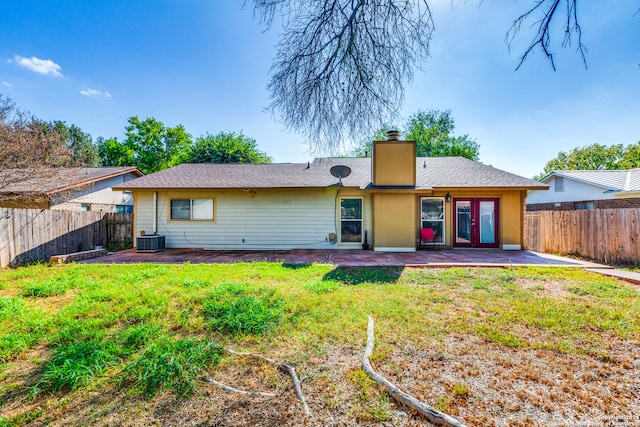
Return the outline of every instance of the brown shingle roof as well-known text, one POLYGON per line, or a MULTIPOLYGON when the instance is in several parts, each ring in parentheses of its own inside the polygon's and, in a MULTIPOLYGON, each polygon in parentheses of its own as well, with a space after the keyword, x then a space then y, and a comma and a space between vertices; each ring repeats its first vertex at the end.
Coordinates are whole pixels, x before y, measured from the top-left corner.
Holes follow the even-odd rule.
POLYGON ((54 193, 76 187, 82 186, 113 177, 130 173, 141 177, 144 174, 135 167, 99 167, 97 168, 61 168, 33 170, 35 171, 11 169, 13 170, 0 170, 0 183, 5 175, 10 178, 5 181, 9 181, 9 184, 1 188, 0 192, 11 193, 33 192, 47 194, 54 193))
MULTIPOLYGON (((136 179, 115 187, 118 190, 153 189, 241 188, 292 188, 327 187, 337 185, 338 179, 330 175, 330 167, 337 165, 345 165, 350 167, 352 171, 348 177, 342 179, 342 185, 348 187, 371 188, 371 158, 317 158, 311 163, 249 164, 183 164, 136 179)), ((460 157, 422 157, 417 159, 417 189, 428 189, 438 187, 481 187, 542 189, 548 187, 538 182, 460 157)))

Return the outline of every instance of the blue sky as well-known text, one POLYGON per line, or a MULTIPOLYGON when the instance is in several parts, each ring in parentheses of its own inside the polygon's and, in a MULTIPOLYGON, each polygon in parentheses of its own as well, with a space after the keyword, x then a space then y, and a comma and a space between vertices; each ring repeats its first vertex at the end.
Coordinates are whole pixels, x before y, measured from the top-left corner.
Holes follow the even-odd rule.
MULTIPOLYGON (((93 136, 122 137, 128 116, 136 115, 143 118, 152 116, 170 126, 181 124, 195 137, 207 132, 236 131, 252 137, 277 162, 305 162, 318 153, 307 153, 302 136, 286 131, 281 123, 264 110, 270 101, 266 87, 278 29, 267 32, 253 19, 251 8, 242 8, 242 0, 194 0, 80 1, 21 0, 3 2, 0 15, 0 91, 40 118, 75 124, 93 136)), ((637 0, 618 0, 611 2, 579 0, 584 43, 588 50, 586 71, 574 47, 561 49, 560 38, 555 39, 556 72, 539 51, 527 60, 518 72, 514 71, 530 35, 525 27, 510 52, 503 41, 512 20, 534 0, 509 0, 498 2, 459 1, 453 11, 448 0, 431 0, 436 28, 430 57, 407 90, 402 113, 405 117, 421 109, 452 109, 457 134, 467 134, 479 141, 481 162, 525 176, 534 176, 558 151, 591 144, 630 144, 640 141, 640 14, 637 0)))

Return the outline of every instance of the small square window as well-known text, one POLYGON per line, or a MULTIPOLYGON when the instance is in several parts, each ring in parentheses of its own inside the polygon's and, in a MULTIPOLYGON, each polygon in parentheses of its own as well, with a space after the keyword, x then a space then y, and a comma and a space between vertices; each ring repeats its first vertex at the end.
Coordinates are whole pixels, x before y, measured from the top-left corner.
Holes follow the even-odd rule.
POLYGON ((91 211, 91 205, 89 204, 81 204, 80 207, 81 210, 84 211, 91 211))

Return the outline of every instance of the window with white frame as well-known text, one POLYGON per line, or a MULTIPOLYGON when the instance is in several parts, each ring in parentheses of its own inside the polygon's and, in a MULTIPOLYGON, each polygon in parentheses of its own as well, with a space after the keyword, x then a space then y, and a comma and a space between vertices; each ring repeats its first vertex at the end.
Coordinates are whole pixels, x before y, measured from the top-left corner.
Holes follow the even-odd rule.
POLYGON ((438 244, 445 244, 445 199, 442 197, 421 197, 421 229, 431 228, 433 231, 433 243, 438 244))
POLYGON ((363 237, 363 198, 341 198, 340 203, 340 241, 343 243, 362 243, 363 237))
POLYGON ((562 177, 556 177, 554 181, 554 188, 555 192, 563 192, 564 190, 564 178, 562 177))
POLYGON ((170 220, 176 220, 210 221, 214 220, 214 198, 198 199, 171 199, 170 204, 170 220))

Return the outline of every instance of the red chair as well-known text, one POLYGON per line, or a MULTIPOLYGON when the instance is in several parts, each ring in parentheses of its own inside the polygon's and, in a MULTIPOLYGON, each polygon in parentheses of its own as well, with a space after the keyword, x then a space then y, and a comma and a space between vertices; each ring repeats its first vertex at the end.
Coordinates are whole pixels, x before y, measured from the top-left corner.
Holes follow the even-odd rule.
POLYGON ((421 245, 430 245, 434 248, 435 248, 439 247, 435 244, 439 242, 438 241, 435 237, 434 229, 432 228, 421 228, 420 233, 421 245))

